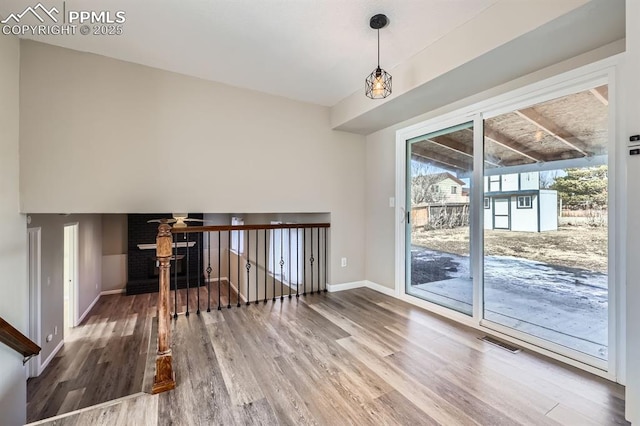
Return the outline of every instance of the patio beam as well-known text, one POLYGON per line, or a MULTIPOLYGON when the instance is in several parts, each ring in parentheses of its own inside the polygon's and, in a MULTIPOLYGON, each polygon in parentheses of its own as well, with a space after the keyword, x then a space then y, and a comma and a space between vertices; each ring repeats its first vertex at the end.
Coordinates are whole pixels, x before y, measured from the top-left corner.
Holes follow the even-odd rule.
POLYGON ((485 123, 484 132, 485 138, 499 145, 535 162, 544 162, 546 157, 535 155, 539 153, 530 154, 532 150, 524 145, 491 128, 485 123))
POLYGON ((606 106, 610 105, 609 104, 608 95, 608 85, 604 85, 594 88, 590 89, 590 93, 592 93, 596 99, 597 99, 606 106))
POLYGON ((559 126, 551 120, 543 116, 531 107, 521 110, 515 111, 517 115, 531 123, 571 148, 586 156, 592 155, 586 151, 586 144, 577 137, 559 126))

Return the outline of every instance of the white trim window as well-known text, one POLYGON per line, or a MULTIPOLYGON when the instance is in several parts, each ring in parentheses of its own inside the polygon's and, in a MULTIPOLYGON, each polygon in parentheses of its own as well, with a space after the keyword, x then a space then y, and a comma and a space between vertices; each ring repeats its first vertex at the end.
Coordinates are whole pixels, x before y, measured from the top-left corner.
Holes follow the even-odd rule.
MULTIPOLYGON (((291 285, 302 281, 299 272, 302 271, 303 263, 303 246, 304 242, 302 229, 292 229, 274 229, 270 232, 268 269, 271 274, 282 281, 283 283, 291 285), (284 262, 281 269, 280 261, 284 262)), ((282 224, 282 222, 273 221, 271 224, 282 224)))
MULTIPOLYGON (((231 231, 231 239, 230 246, 231 250, 237 253, 244 253, 244 231, 231 231)), ((244 225, 243 219, 238 217, 232 217, 231 225, 235 226, 240 225, 244 225)))
POLYGON ((520 209, 528 209, 532 208, 532 197, 529 195, 525 196, 518 196, 517 199, 517 208, 520 209))

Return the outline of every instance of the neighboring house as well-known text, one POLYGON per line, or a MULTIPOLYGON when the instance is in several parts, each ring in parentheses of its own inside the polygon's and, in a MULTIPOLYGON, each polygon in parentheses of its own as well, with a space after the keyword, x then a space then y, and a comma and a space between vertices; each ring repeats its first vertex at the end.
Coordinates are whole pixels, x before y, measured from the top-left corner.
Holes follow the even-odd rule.
POLYGON ((447 227, 463 226, 468 224, 469 201, 469 189, 465 187, 466 183, 447 171, 441 173, 422 175, 414 177, 414 184, 413 191, 423 192, 417 197, 413 196, 414 203, 412 207, 412 222, 414 227, 429 225, 436 228, 447 227))
POLYGON ((540 189, 539 172, 525 173, 485 176, 484 181, 484 228, 531 232, 537 232, 557 230, 558 209, 557 204, 557 190, 540 189))
POLYGON ((466 183, 448 172, 428 175, 432 183, 430 190, 438 195, 434 197, 434 201, 445 204, 454 203, 469 203, 468 191, 464 191, 466 183))

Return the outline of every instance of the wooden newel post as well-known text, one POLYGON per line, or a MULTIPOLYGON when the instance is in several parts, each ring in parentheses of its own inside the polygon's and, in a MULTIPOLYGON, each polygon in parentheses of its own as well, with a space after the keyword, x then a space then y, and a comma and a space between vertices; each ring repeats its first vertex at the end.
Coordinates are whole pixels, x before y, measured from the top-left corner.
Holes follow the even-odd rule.
POLYGON ((164 392, 175 388, 175 377, 172 367, 172 358, 170 336, 170 313, 169 309, 170 287, 170 265, 172 253, 172 241, 171 228, 168 224, 164 223, 159 226, 156 242, 157 258, 159 265, 159 284, 158 317, 158 349, 156 363, 156 372, 152 389, 153 394, 164 392))

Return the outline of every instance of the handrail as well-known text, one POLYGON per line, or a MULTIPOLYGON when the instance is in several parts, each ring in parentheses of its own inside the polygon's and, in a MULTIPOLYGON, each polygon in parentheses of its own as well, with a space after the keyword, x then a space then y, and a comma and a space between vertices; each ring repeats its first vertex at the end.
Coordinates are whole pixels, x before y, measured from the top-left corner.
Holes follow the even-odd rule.
POLYGON ((171 228, 171 232, 176 234, 189 233, 216 232, 219 231, 232 231, 253 230, 276 229, 297 229, 320 228, 330 228, 330 223, 283 223, 281 224, 259 224, 237 225, 223 225, 201 226, 175 227, 171 228))
POLYGON ((40 353, 41 349, 40 347, 2 318, 0 318, 0 342, 5 344, 19 353, 25 358, 24 363, 30 358, 40 353))

